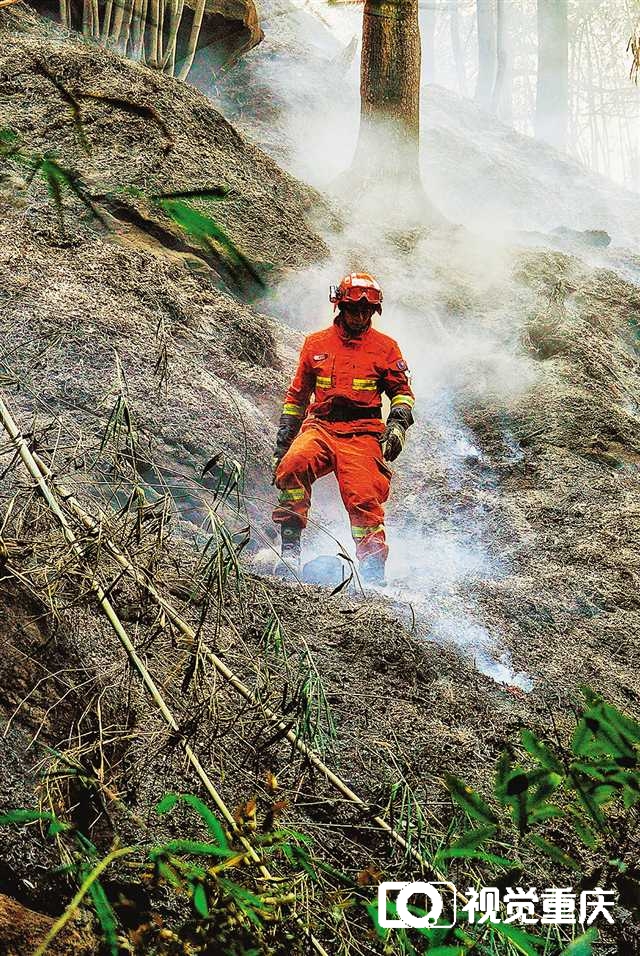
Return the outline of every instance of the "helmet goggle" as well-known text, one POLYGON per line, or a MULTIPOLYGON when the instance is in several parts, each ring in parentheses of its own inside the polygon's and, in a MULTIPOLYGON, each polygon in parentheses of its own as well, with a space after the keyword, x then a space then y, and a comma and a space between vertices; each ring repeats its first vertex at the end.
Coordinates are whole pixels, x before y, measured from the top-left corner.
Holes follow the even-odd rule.
POLYGON ((330 301, 333 303, 343 302, 348 303, 358 303, 363 299, 372 305, 380 305, 382 298, 382 294, 381 290, 370 286, 357 286, 352 285, 345 287, 330 286, 330 301))

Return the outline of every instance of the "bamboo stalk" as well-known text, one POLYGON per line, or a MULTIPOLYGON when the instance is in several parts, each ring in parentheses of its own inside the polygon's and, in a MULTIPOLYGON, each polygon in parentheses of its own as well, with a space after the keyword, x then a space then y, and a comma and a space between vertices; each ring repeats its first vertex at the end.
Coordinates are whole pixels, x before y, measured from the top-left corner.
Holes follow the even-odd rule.
POLYGON ((163 68, 164 50, 164 28, 166 9, 166 4, 165 0, 159 0, 160 7, 158 15, 157 38, 157 44, 158 66, 159 70, 163 68))
POLYGON ((89 32, 91 12, 90 0, 83 0, 82 21, 82 32, 84 36, 88 36, 89 32))
MULTIPOLYGON (((59 0, 60 19, 62 26, 68 29, 70 25, 69 26, 68 13, 68 5, 67 0, 59 0)), ((0 6, 2 6, 1 2, 0 6)))
POLYGON ((127 0, 116 0, 116 11, 113 20, 113 25, 111 35, 111 40, 116 47, 118 47, 124 19, 124 11, 127 0))
MULTIPOLYGON (((0 395, 0 420, 27 470, 36 483, 41 494, 60 525, 65 539, 77 556, 80 567, 85 571, 99 603, 143 682, 145 687, 165 721, 175 733, 182 749, 212 801, 253 861, 257 863, 259 871, 265 880, 273 881, 273 877, 248 839, 239 832, 238 824, 193 750, 181 735, 179 726, 145 665, 136 650, 107 595, 91 568, 85 564, 84 551, 46 480, 48 470, 40 460, 34 457, 0 395)), ((304 927, 311 943, 319 956, 329 956, 319 940, 304 927)), ((137 573, 132 564, 132 571, 137 573)))
MULTIPOLYGON (((101 525, 88 515, 71 492, 54 480, 54 488, 87 530, 100 535, 102 547, 106 548, 119 565, 153 598, 174 626, 193 644, 198 640, 195 631, 179 614, 168 600, 163 597, 143 571, 135 567, 125 554, 107 538, 103 537, 101 525)), ((317 756, 292 730, 288 728, 284 736, 325 778, 339 792, 368 816, 402 848, 409 853, 424 870, 432 869, 419 852, 413 847, 383 818, 373 813, 367 803, 360 797, 317 756)), ((221 676, 249 703, 260 708, 263 715, 274 727, 276 731, 285 730, 287 722, 256 697, 247 685, 230 670, 227 665, 200 640, 199 645, 202 653, 221 676)), ((43 476, 51 478, 51 472, 35 452, 33 457, 43 476)), ((452 889, 453 887, 442 874, 436 873, 438 879, 452 889)))
POLYGON ((92 34, 93 38, 97 40, 100 39, 100 30, 99 7, 98 0, 92 0, 92 34))
POLYGON ((109 39, 113 6, 113 0, 106 0, 101 39, 103 43, 106 45, 109 39))
POLYGON ((148 64, 153 67, 159 67, 158 37, 159 7, 159 0, 151 0, 151 31, 148 64))
POLYGON ((121 41, 121 46, 123 55, 127 56, 127 48, 129 44, 131 35, 131 28, 134 11, 134 7, 138 0, 129 0, 127 7, 127 16, 121 41))
POLYGON ((163 63, 163 69, 172 76, 175 72, 175 66, 177 42, 184 6, 184 0, 171 0, 171 15, 167 45, 163 63))
POLYGON ((139 21, 139 32, 138 39, 135 51, 135 58, 144 63, 146 58, 145 55, 145 37, 148 6, 148 0, 142 0, 141 7, 141 11, 139 21))
POLYGON ((206 0, 199 0, 194 13, 193 21, 185 60, 180 70, 179 79, 186 80, 193 63, 197 49, 197 45, 205 11, 206 0))

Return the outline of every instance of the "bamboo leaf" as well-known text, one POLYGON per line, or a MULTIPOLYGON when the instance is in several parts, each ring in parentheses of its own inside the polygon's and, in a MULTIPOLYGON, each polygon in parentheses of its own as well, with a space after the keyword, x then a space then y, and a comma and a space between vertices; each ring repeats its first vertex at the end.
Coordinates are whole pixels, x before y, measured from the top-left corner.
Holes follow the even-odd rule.
POLYGON ((176 192, 158 194, 151 197, 154 201, 177 199, 183 200, 192 199, 212 200, 216 201, 227 197, 229 193, 229 189, 225 187, 217 186, 204 189, 198 189, 176 192))
POLYGON ((563 810, 556 806, 551 804, 545 804, 538 807, 528 814, 528 824, 531 826, 549 819, 566 816, 563 810))
POLYGON ((199 915, 206 919, 209 915, 209 907, 205 888, 202 883, 198 883, 193 886, 192 898, 194 906, 199 915))
POLYGON ((0 826, 15 824, 16 825, 21 825, 25 823, 37 821, 47 821, 53 823, 57 822, 57 819, 53 813, 44 812, 28 809, 17 808, 0 815, 0 826))
POLYGON ((109 902, 102 884, 97 880, 90 887, 88 892, 94 906, 95 911, 101 927, 104 942, 108 948, 111 956, 117 956, 120 950, 117 933, 118 925, 115 913, 109 902))
POLYGON ((494 795, 499 802, 504 805, 506 792, 506 783, 509 775, 512 769, 513 760, 511 752, 507 749, 504 749, 501 754, 496 764, 494 786, 494 795))
POLYGON ((166 861, 159 856, 154 862, 159 876, 160 876, 170 885, 177 889, 182 886, 182 881, 174 868, 166 861))
POLYGON ((573 941, 567 948, 563 950, 560 956, 592 956, 593 950, 591 944, 598 938, 599 934, 597 928, 592 927, 585 933, 573 941))
POLYGON ((640 723, 628 717, 612 706, 603 701, 600 705, 603 715, 616 730, 632 744, 640 744, 640 723))
POLYGON ((437 946, 428 948, 428 956, 464 956, 468 949, 456 946, 437 946))
POLYGON ((572 749, 577 755, 592 758, 596 758, 606 755, 616 757, 633 756, 633 751, 631 747, 615 727, 598 712, 598 708, 593 708, 584 714, 575 730, 572 741, 572 749))
POLYGON ((489 923, 491 934, 495 933, 508 939, 518 951, 526 956, 538 956, 540 951, 539 947, 543 945, 543 941, 510 924, 500 923, 489 923))
POLYGON ((488 825, 498 824, 498 819, 479 794, 454 775, 445 774, 445 782, 453 800, 461 807, 470 818, 479 820, 488 825))
POLYGON ((501 866, 509 867, 513 866, 513 861, 484 851, 457 847, 452 847, 438 852, 435 857, 436 864, 440 861, 451 858, 459 858, 474 859, 501 866))
POLYGON ((521 742, 526 751, 532 755, 543 767, 556 773, 562 776, 563 770, 562 765, 547 744, 538 739, 531 731, 525 729, 521 731, 521 742))
POLYGON ((453 848, 476 849, 496 834, 497 830, 496 826, 486 826, 488 827, 477 828, 465 831, 450 847, 453 848))
POLYGON ((227 257, 227 263, 232 269, 241 265, 258 285, 264 286, 264 282, 253 266, 222 229, 209 217, 204 215, 181 200, 175 199, 157 199, 158 204, 185 232, 206 249, 218 253, 217 245, 227 257))
POLYGON ((207 807, 205 803, 196 796, 192 794, 184 794, 180 795, 169 793, 168 792, 156 807, 156 812, 160 814, 164 813, 170 810, 179 802, 185 803, 194 809, 200 816, 206 825, 212 835, 216 840, 219 847, 228 850, 229 844, 226 835, 222 826, 213 812, 207 807))
POLYGON ((223 859, 227 859, 236 855, 234 851, 228 848, 224 848, 211 843, 204 843, 196 840, 180 839, 175 839, 163 844, 157 848, 158 852, 174 854, 190 854, 196 856, 211 856, 223 859))
POLYGON ((539 849, 556 862, 563 866, 578 871, 582 870, 579 863, 558 847, 536 834, 528 834, 528 840, 539 849))
POLYGON ((352 570, 349 575, 331 591, 331 596, 335 596, 348 586, 352 582, 354 575, 352 570))

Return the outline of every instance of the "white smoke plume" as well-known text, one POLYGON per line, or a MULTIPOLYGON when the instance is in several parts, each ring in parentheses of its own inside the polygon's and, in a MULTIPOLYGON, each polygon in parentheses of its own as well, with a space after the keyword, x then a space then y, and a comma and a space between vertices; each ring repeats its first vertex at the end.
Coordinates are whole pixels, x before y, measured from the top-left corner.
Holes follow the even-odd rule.
MULTIPOLYGON (((261 307, 306 334, 332 322, 327 287, 349 271, 372 271, 385 289, 384 309, 375 326, 398 340, 412 371, 417 417, 394 477, 387 526, 390 548, 388 595, 413 606, 424 638, 454 643, 497 681, 531 690, 531 678, 515 671, 497 636, 492 636, 464 593, 474 581, 500 578, 512 571, 501 551, 486 504, 487 488, 499 499, 498 474, 465 420, 465 411, 478 405, 504 407, 527 393, 536 380, 536 367, 521 346, 521 334, 531 302, 511 278, 513 256, 507 243, 511 229, 540 230, 563 224, 575 228, 620 228, 620 239, 632 208, 640 209, 640 203, 540 146, 516 136, 494 120, 494 143, 486 135, 487 121, 472 104, 451 103, 451 116, 438 117, 438 131, 425 111, 423 118, 422 172, 429 203, 413 202, 414 193, 397 180, 391 189, 377 183, 358 193, 346 177, 356 145, 359 125, 358 55, 349 63, 344 47, 360 32, 361 8, 322 6, 323 26, 313 20, 307 3, 293 15, 291 4, 273 3, 268 10, 281 35, 282 17, 291 16, 282 44, 255 50, 246 58, 260 87, 272 91, 280 112, 277 130, 258 123, 252 130, 281 163, 325 193, 334 204, 343 226, 332 231, 322 226, 332 258, 289 277, 266 295, 261 307), (339 64, 339 88, 334 71, 318 68, 320 64, 339 64), (438 211, 450 219, 434 227, 438 211), (532 163, 520 161, 528 149, 532 163)), ((316 483, 303 559, 336 552, 334 537, 353 555, 348 522, 332 476, 316 483)), ((506 420, 502 429, 502 462, 518 463, 523 454, 506 420)), ((379 146, 381 163, 386 146, 385 130, 380 131, 379 146)))

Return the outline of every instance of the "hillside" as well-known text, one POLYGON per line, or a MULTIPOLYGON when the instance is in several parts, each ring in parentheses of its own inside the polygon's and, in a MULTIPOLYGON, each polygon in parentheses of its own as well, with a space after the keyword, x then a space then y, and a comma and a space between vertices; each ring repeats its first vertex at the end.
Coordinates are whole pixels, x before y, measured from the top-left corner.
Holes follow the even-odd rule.
MULTIPOLYGON (((2 123, 18 134, 25 155, 51 153, 89 188, 102 224, 67 190, 63 195, 64 233, 43 179, 27 184, 13 165, 1 183, 2 389, 28 443, 101 526, 91 534, 76 522, 82 555, 73 552, 6 440, 1 443, 0 774, 4 809, 39 805, 71 820, 104 853, 128 840, 166 840, 181 832, 152 811, 165 792, 205 793, 180 749, 190 744, 231 809, 256 798, 261 825, 275 804, 269 773, 278 778, 279 824, 312 837, 318 860, 357 879, 366 870, 405 880, 419 871, 413 859, 346 799, 265 719, 264 705, 281 714, 374 811, 412 829, 395 799, 400 781, 429 814, 427 849, 458 823, 442 781, 448 771, 488 788, 495 760, 523 727, 568 737, 583 683, 637 718, 640 702, 638 564, 640 523, 639 288, 600 261, 519 237, 490 241, 456 225, 387 232, 285 172, 218 112, 201 92, 59 33, 23 6, 0 11, 2 123), (257 573, 274 564, 269 461, 281 399, 302 331, 329 321, 326 286, 347 269, 367 264, 385 286, 384 330, 399 338, 412 367, 418 418, 396 472, 389 512, 392 553, 390 588, 384 593, 322 589, 257 573), (223 227, 267 287, 230 269, 222 248, 200 245, 179 229, 153 197, 223 186, 227 197, 195 204, 223 227), (175 716, 178 728, 165 727, 91 592, 96 573, 175 716), (169 623, 142 585, 124 576, 108 540, 135 562, 197 633, 195 645, 169 623), (255 694, 248 704, 211 664, 213 651, 255 694), (81 106, 78 119, 60 86, 81 106)), ((0 829, 0 892, 37 912, 43 934, 72 894, 55 842, 34 826, 0 829)), ((383 952, 363 908, 350 907, 326 876, 274 929, 263 952, 308 952, 296 919, 303 917, 330 953, 346 940, 356 953, 383 952)), ((186 903, 142 887, 125 868, 110 885, 121 921, 142 940, 138 952, 181 951, 151 947, 135 914, 159 914, 162 926, 183 918, 186 903)), ((346 528, 329 481, 318 494, 306 556, 327 552, 327 530, 345 541, 346 528)), ((640 944, 635 918, 622 905, 620 923, 594 950, 597 956, 630 952, 640 944)), ((15 903, 0 905, 0 937, 13 955, 32 951, 32 941, 16 937, 15 903)), ((566 872, 530 856, 531 880, 567 879, 566 872)), ((97 951, 95 920, 71 924, 88 952, 97 951)), ((268 48, 268 34, 239 69, 268 48)), ((637 831, 624 851, 637 860, 637 831)), ((517 228, 547 228, 524 216, 517 228)), ((630 223, 619 193, 616 217, 630 223)), ((601 220, 577 225, 613 229, 601 220)))

